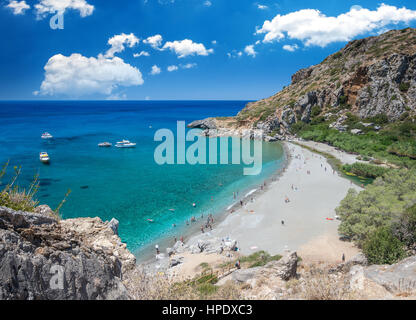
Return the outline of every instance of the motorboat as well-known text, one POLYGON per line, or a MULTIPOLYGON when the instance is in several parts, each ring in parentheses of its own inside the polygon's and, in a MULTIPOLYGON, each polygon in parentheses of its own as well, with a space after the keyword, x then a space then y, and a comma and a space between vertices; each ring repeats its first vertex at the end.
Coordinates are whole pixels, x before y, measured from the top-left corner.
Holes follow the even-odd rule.
POLYGON ((136 145, 136 143, 133 143, 128 140, 123 140, 119 142, 117 142, 115 146, 118 148, 134 148, 136 145))
POLYGON ((47 152, 41 152, 39 157, 41 162, 47 164, 51 163, 50 162, 50 158, 47 152))
POLYGON ((101 142, 103 143, 99 143, 98 146, 101 147, 110 147, 113 145, 111 143, 107 142, 101 142))
POLYGON ((42 134, 41 138, 44 139, 52 139, 53 137, 50 133, 46 132, 42 134))

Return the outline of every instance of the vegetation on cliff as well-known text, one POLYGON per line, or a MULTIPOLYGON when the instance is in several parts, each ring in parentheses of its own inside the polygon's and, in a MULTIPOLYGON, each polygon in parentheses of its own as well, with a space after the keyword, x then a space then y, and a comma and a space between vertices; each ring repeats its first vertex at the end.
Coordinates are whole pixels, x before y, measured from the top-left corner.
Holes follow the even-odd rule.
POLYGON ((341 234, 357 242, 363 249, 370 262, 380 264, 393 263, 404 257, 406 251, 410 253, 414 251, 416 243, 416 169, 391 170, 379 178, 360 193, 351 189, 346 197, 342 200, 340 206, 335 210, 342 220, 338 230, 341 234))

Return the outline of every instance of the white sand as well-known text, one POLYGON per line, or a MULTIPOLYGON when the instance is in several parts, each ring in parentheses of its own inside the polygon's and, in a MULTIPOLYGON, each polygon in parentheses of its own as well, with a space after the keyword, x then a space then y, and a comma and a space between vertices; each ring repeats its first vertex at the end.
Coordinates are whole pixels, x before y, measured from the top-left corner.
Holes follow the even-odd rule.
POLYGON ((340 160, 343 164, 352 164, 356 162, 364 162, 362 161, 357 159, 357 155, 347 153, 336 148, 332 146, 322 143, 311 141, 295 140, 296 142, 297 143, 314 149, 320 152, 323 152, 331 155, 335 157, 340 160))
MULTIPOLYGON (((335 209, 346 195, 350 188, 360 189, 349 181, 335 174, 325 158, 293 144, 287 143, 292 159, 286 171, 279 180, 272 183, 265 192, 256 197, 253 203, 248 203, 242 208, 231 213, 208 234, 200 234, 193 237, 187 243, 192 244, 204 237, 216 237, 223 238, 228 236, 232 239, 237 239, 242 254, 247 255, 263 249, 271 254, 280 254, 287 250, 300 250, 308 258, 320 260, 340 260, 342 253, 353 254, 354 250, 351 244, 339 241, 337 235, 337 228, 339 224, 338 220, 329 221, 325 218, 335 219, 335 209), (285 203, 286 196, 290 199, 290 203, 285 203), (280 224, 284 219, 284 227, 280 224), (297 190, 292 190, 292 184, 297 190), (308 169, 312 174, 307 174, 308 169), (294 157, 300 155, 299 159, 294 157)), ((340 152, 338 156, 348 158, 347 154, 340 152)))

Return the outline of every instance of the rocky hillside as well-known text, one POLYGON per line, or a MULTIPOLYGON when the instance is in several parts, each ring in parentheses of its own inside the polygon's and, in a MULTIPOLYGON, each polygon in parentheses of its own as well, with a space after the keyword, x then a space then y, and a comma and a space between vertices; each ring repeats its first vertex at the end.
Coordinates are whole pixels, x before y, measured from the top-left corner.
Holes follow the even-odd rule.
MULTIPOLYGON (((276 136, 287 134, 291 126, 297 122, 302 121, 308 123, 313 118, 319 117, 333 121, 335 127, 342 129, 342 122, 348 112, 358 116, 364 120, 379 115, 386 115, 391 122, 404 117, 413 117, 416 113, 416 30, 409 28, 402 30, 393 30, 379 36, 356 40, 349 43, 340 51, 328 57, 320 64, 298 71, 293 75, 291 84, 278 93, 268 98, 249 104, 234 118, 211 119, 208 126, 212 129, 213 121, 216 128, 240 129, 263 129, 269 135, 276 136)), ((201 123, 195 123, 190 126, 206 129, 201 123)))
POLYGON ((58 221, 47 206, 41 206, 37 208, 38 213, 32 213, 17 211, 4 207, 0 207, 0 300, 37 300, 42 299, 53 300, 57 299, 61 300, 120 299, 128 299, 129 295, 122 281, 124 273, 135 267, 135 257, 126 249, 126 245, 122 244, 117 234, 118 222, 115 220, 105 223, 98 218, 85 218, 71 219, 58 221))

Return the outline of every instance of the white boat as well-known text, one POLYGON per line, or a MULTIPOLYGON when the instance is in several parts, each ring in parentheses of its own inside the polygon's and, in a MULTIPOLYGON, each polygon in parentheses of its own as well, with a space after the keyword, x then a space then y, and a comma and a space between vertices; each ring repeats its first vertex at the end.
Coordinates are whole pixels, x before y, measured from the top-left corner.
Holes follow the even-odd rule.
POLYGON ((50 134, 51 133, 46 132, 42 134, 41 138, 44 139, 50 139, 54 137, 50 134))
POLYGON ((136 143, 133 143, 128 140, 123 140, 119 142, 117 142, 115 146, 118 148, 134 148, 136 145, 136 143))
POLYGON ((101 142, 103 143, 99 143, 98 146, 101 147, 110 147, 113 145, 111 143, 107 142, 101 142))
POLYGON ((39 157, 41 162, 44 163, 48 164, 50 162, 50 158, 47 152, 41 152, 39 157))

